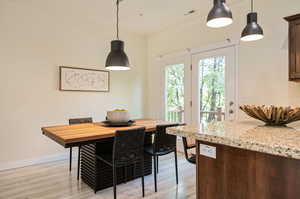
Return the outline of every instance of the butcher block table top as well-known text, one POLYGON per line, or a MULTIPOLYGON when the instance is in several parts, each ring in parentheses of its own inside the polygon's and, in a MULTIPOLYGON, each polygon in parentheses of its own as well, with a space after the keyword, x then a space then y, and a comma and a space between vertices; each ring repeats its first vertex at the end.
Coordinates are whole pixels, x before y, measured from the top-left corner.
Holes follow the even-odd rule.
POLYGON ((90 142, 104 138, 113 137, 117 130, 125 130, 143 127, 145 127, 147 133, 148 132, 155 131, 157 125, 164 124, 169 124, 165 121, 146 119, 136 119, 134 125, 126 127, 108 127, 104 126, 102 122, 90 123, 80 124, 66 125, 43 127, 41 128, 44 135, 48 136, 48 137, 67 148, 68 147, 77 145, 81 143, 90 142))

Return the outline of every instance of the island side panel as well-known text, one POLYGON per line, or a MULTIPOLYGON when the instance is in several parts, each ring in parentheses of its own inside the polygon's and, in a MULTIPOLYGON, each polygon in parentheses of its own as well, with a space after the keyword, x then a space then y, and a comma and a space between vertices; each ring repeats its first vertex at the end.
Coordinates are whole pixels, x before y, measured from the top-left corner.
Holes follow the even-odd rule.
POLYGON ((272 199, 283 199, 287 198, 292 199, 300 199, 300 161, 247 150, 204 142, 197 141, 197 199, 251 199, 255 198, 272 199), (216 147, 216 159, 200 155, 199 145, 203 144, 216 147))
POLYGON ((257 180, 256 187, 256 194, 262 198, 271 199, 279 199, 283 198, 290 199, 300 199, 300 160, 292 159, 276 156, 260 153, 256 152, 256 176, 257 180))
POLYGON ((198 141, 196 146, 199 148, 200 143, 211 146, 216 147, 216 159, 197 154, 198 164, 197 163, 198 179, 198 188, 197 186, 198 199, 218 199, 222 198, 235 199, 253 199, 253 186, 255 179, 255 175, 252 174, 255 173, 255 154, 250 152, 221 145, 212 144, 198 141))

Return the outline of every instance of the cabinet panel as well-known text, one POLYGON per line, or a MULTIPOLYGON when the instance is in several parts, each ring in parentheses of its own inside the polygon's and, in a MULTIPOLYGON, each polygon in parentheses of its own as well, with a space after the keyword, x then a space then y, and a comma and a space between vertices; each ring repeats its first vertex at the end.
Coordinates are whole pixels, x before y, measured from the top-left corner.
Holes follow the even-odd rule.
POLYGON ((300 81, 300 14, 298 15, 296 15, 284 18, 289 22, 289 80, 294 81, 300 81))
POLYGON ((295 57, 295 53, 296 51, 294 43, 295 43, 295 31, 294 26, 290 25, 289 30, 289 75, 290 81, 293 77, 294 79, 293 74, 297 73, 296 72, 296 68, 295 57))
POLYGON ((196 141, 197 151, 197 199, 300 199, 300 160, 293 159, 242 149, 232 147, 223 145, 210 143, 201 141, 196 141), (217 154, 215 158, 206 157, 200 153, 200 144, 208 145, 216 148, 217 154))
POLYGON ((300 73, 300 20, 297 20, 294 26, 294 32, 295 44, 294 42, 295 50, 295 59, 296 73, 300 73))

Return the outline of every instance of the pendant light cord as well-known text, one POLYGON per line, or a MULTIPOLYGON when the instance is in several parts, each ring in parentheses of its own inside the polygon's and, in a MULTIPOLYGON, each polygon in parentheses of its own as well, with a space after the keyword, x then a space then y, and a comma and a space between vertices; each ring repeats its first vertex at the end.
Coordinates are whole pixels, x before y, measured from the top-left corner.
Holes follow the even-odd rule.
POLYGON ((116 2, 117 6, 117 21, 116 25, 117 31, 117 38, 119 41, 119 0, 117 0, 117 4, 116 2))
POLYGON ((254 7, 253 4, 253 0, 251 0, 251 11, 252 13, 254 9, 252 8, 254 7))

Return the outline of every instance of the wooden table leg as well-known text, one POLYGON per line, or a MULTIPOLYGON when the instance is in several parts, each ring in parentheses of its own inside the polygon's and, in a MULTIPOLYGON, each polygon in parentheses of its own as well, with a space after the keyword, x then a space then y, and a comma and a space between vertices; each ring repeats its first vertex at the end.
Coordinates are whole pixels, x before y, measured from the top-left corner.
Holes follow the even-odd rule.
POLYGON ((72 147, 70 147, 70 151, 69 164, 69 170, 71 173, 72 167, 72 147))

